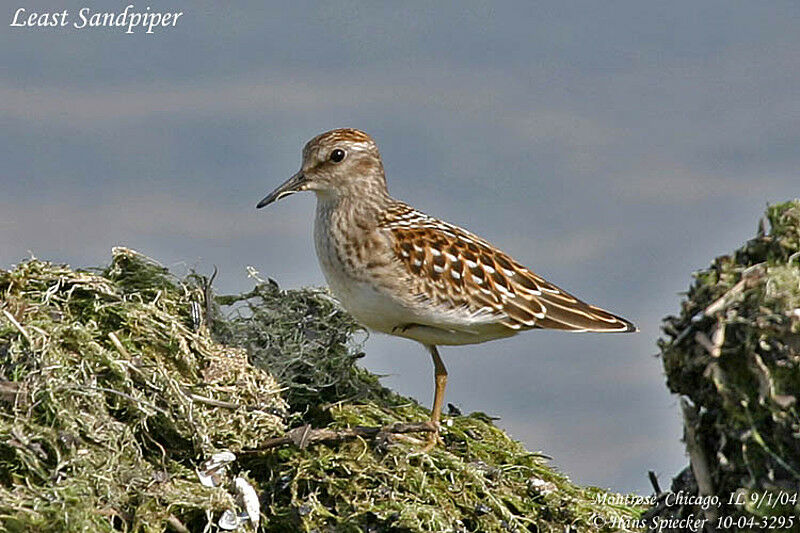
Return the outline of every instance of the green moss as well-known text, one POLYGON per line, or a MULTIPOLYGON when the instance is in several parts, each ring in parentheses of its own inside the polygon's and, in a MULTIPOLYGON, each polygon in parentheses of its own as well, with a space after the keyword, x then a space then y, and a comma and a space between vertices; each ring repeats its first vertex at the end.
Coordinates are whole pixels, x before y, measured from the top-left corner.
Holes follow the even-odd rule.
MULTIPOLYGON (((800 388, 800 200, 771 206, 767 209, 768 233, 761 228, 757 236, 731 255, 717 258, 708 269, 698 272, 678 315, 665 318, 664 335, 659 344, 670 390, 691 400, 688 409, 696 415, 687 418, 710 473, 705 483, 726 503, 732 494, 778 496, 782 491, 796 496, 784 505, 735 506, 721 510, 723 515, 766 516, 784 516, 799 513, 797 494, 800 489, 800 419, 797 402, 800 388)), ((667 511, 685 514, 699 510, 688 507, 667 511)), ((692 458, 695 473, 699 459, 696 453, 692 458)))
MULTIPOLYGON (((563 531, 566 525, 574 531, 594 531, 594 514, 609 522, 639 515, 634 506, 613 508, 598 501, 604 490, 578 487, 548 466, 544 457, 526 450, 491 423, 486 416, 477 414, 449 418, 443 433, 444 446, 427 453, 421 453, 421 444, 397 438, 391 442, 354 441, 336 446, 317 446, 308 450, 287 449, 252 463, 253 471, 261 468, 278 471, 271 481, 261 486, 270 497, 267 504, 271 518, 267 531, 325 531, 332 527, 339 531, 496 531, 563 531)), ((333 409, 334 427, 372 426, 426 419, 430 413, 413 403, 390 411, 372 404, 339 406, 333 409)))
POLYGON ((32 259, 7 272, 0 272, 0 381, 5 391, 0 408, 0 523, 11 531, 109 531, 123 529, 159 531, 173 510, 189 516, 234 505, 226 490, 201 487, 192 467, 197 460, 220 448, 234 449, 255 445, 285 429, 277 412, 285 408, 277 383, 265 372, 249 367, 245 352, 216 344, 203 329, 191 329, 190 305, 200 297, 199 292, 168 276, 161 266, 127 249, 115 249, 112 265, 103 273, 82 272, 32 259), (208 402, 223 402, 232 408, 220 408, 208 402))
POLYGON ((354 364, 363 353, 353 338, 361 330, 323 290, 281 291, 274 282, 260 282, 250 293, 205 302, 210 292, 199 275, 180 281, 155 262, 127 249, 115 249, 112 264, 102 271, 85 272, 32 259, 0 274, 0 529, 11 531, 162 531, 170 527, 213 532, 222 511, 238 505, 226 482, 212 489, 200 485, 196 471, 211 453, 225 449, 239 454, 229 473, 246 477, 261 497, 261 531, 626 531, 609 525, 638 518, 641 508, 604 501, 613 493, 577 486, 549 466, 543 455, 529 452, 479 413, 445 418, 442 444, 427 454, 411 435, 255 451, 262 443, 294 426, 310 423, 316 427, 345 428, 425 421, 430 415, 425 408, 382 387, 377 378, 354 364), (202 315, 209 311, 214 318, 211 335, 202 315))
MULTIPOLYGON (((392 402, 395 396, 379 384, 378 378, 354 364, 365 355, 353 336, 367 337, 364 331, 324 290, 308 289, 281 291, 275 281, 260 282, 247 294, 216 297, 216 303, 225 308, 224 319, 213 321, 214 337, 224 344, 241 347, 247 350, 254 365, 267 369, 284 386, 284 396, 294 412, 300 414, 305 422, 328 423, 327 407, 334 403, 371 399, 392 402)), ((223 311, 217 307, 215 315, 222 315, 223 311)))

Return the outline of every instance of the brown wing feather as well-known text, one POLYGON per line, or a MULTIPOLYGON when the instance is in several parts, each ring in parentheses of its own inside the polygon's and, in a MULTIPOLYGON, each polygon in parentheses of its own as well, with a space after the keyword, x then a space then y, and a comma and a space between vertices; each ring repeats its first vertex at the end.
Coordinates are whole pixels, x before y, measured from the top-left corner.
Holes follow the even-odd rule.
POLYGON ((626 320, 600 308, 587 304, 535 274, 484 240, 467 231, 423 214, 404 204, 398 203, 389 210, 380 225, 391 232, 397 257, 413 276, 422 282, 422 288, 426 296, 436 304, 495 315, 499 322, 512 329, 545 328, 578 331, 617 332, 636 331, 635 325, 626 320))

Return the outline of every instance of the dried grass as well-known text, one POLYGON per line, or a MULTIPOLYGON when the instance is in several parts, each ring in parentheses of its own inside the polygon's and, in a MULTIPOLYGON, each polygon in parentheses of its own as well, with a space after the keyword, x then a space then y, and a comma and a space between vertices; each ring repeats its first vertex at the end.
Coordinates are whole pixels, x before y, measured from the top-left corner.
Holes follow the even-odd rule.
POLYGON ((538 531, 626 531, 618 527, 595 527, 638 517, 640 508, 600 502, 606 491, 578 486, 550 467, 543 456, 527 451, 480 413, 446 418, 442 447, 420 454, 420 445, 407 438, 390 437, 253 452, 261 443, 303 423, 332 429, 419 422, 428 419, 427 409, 382 387, 377 378, 354 364, 364 354, 353 337, 360 329, 323 290, 281 291, 274 282, 260 282, 250 293, 206 302, 205 280, 195 275, 179 281, 156 263, 132 251, 116 248, 111 266, 100 272, 79 271, 33 259, 0 273, 0 524, 7 531, 161 531, 166 529, 214 532, 221 513, 237 505, 226 482, 213 489, 201 485, 194 470, 215 451, 230 450, 238 455, 229 474, 245 475, 261 497, 261 531, 538 531), (213 336, 199 317, 203 308, 211 310, 213 336))
MULTIPOLYGON (((800 416, 797 411, 800 391, 800 200, 768 207, 766 215, 770 227, 767 233, 761 225, 757 236, 731 255, 717 258, 708 269, 697 272, 678 316, 666 317, 663 327, 665 334, 659 344, 670 390, 683 396, 687 446, 692 467, 673 481, 673 490, 717 496, 723 503, 736 494, 749 503, 744 506, 722 506, 713 516, 776 517, 800 514, 800 416), (776 498, 784 501, 772 505, 776 498)), ((663 515, 687 516, 691 512, 702 515, 703 511, 693 506, 674 506, 653 510, 663 515)))

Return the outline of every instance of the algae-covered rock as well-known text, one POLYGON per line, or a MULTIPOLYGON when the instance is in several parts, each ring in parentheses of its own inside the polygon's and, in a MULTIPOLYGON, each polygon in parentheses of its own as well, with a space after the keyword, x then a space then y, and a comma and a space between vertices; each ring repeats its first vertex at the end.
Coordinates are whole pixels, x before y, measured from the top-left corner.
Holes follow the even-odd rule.
POLYGON ((363 354, 351 336, 360 329, 323 290, 281 291, 274 282, 261 282, 248 294, 218 298, 217 306, 204 279, 194 274, 181 281, 153 261, 127 249, 118 248, 109 267, 101 271, 81 271, 32 259, 0 274, 0 531, 218 531, 221 525, 252 531, 253 502, 251 486, 258 496, 260 531, 538 531, 627 531, 642 510, 621 495, 575 485, 550 467, 542 455, 527 451, 480 413, 445 417, 443 445, 426 454, 415 436, 382 433, 376 438, 274 448, 263 445, 306 423, 332 430, 425 421, 430 414, 417 403, 381 387, 376 377, 353 364, 363 354))
POLYGON ((685 516, 690 513, 707 516, 714 525, 725 530, 783 529, 789 527, 788 517, 800 515, 800 421, 798 399, 800 392, 800 200, 768 207, 766 215, 770 230, 759 229, 758 236, 730 255, 717 258, 708 269, 697 272, 678 316, 666 317, 663 327, 665 335, 659 342, 669 390, 681 395, 685 422, 685 438, 692 468, 674 481, 672 491, 709 498, 716 502, 704 510, 697 505, 661 505, 655 514, 685 516))

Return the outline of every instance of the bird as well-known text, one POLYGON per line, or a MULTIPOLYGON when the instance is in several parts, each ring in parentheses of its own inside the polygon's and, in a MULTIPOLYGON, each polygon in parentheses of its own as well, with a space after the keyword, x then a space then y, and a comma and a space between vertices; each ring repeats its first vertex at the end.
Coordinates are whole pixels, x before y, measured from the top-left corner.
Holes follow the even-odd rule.
POLYGON ((428 449, 437 441, 448 373, 438 350, 438 346, 474 344, 512 336, 529 329, 551 329, 576 332, 633 332, 638 330, 630 321, 583 301, 541 277, 482 238, 462 228, 426 214, 390 196, 381 157, 375 142, 366 132, 351 128, 338 128, 316 136, 303 147, 301 169, 256 204, 259 209, 300 191, 313 191, 317 198, 313 235, 317 257, 331 292, 355 319, 370 330, 418 341, 430 352, 434 367, 434 398, 429 422, 435 435, 428 449))

